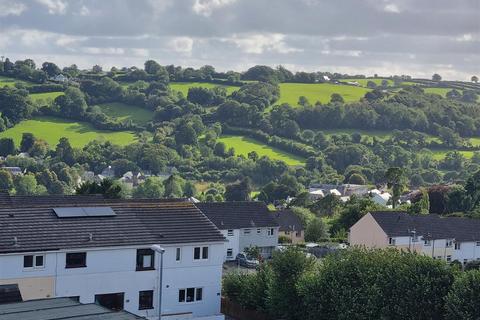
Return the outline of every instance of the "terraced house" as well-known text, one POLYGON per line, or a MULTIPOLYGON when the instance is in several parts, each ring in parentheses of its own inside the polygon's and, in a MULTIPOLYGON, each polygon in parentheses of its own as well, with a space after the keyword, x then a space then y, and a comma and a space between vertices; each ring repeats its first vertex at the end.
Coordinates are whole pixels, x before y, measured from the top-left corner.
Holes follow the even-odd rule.
POLYGON ((24 300, 63 297, 74 297, 81 303, 87 304, 96 302, 113 310, 123 310, 150 319, 158 318, 159 296, 161 292, 161 307, 163 319, 195 319, 212 320, 223 319, 220 310, 221 278, 225 238, 210 220, 193 204, 183 201, 149 201, 133 200, 109 201, 98 198, 81 197, 56 200, 53 196, 44 200, 29 200, 19 204, 18 199, 10 199, 15 205, 10 207, 4 206, 0 211, 0 286, 17 286, 24 300), (152 250, 151 245, 160 245, 164 250, 164 254, 152 250))
POLYGON ((366 215, 350 228, 349 241, 351 245, 364 246, 368 248, 380 248, 393 247, 401 249, 406 249, 418 252, 436 259, 441 259, 449 262, 458 261, 464 264, 476 260, 480 260, 480 220, 457 217, 442 217, 433 214, 425 215, 410 215, 405 212, 371 212, 366 215))

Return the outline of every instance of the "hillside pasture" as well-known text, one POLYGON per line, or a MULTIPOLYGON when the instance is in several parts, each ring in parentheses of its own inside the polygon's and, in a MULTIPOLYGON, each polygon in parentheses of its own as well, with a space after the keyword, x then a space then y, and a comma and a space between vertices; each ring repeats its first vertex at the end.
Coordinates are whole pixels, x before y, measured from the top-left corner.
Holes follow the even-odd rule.
POLYGON ((31 84, 30 82, 25 81, 9 77, 1 76, 0 77, 0 87, 2 87, 6 86, 11 87, 15 86, 16 83, 19 83, 27 86, 31 84))
POLYGON ((88 123, 82 122, 72 121, 54 117, 36 117, 32 119, 23 121, 11 128, 3 132, 0 132, 0 139, 5 137, 12 138, 15 142, 16 146, 19 146, 23 133, 27 132, 32 133, 38 138, 45 140, 51 147, 55 146, 61 137, 67 137, 73 147, 82 147, 92 140, 106 140, 118 145, 127 145, 136 141, 136 137, 133 132, 116 132, 96 129, 88 123))
POLYGON ((286 163, 287 165, 296 166, 304 165, 305 159, 264 144, 261 142, 247 137, 234 135, 222 135, 217 141, 222 142, 229 148, 235 148, 235 155, 242 155, 247 157, 248 153, 255 150, 260 157, 266 156, 274 160, 280 160, 286 163))
POLYGON ((102 112, 111 117, 122 121, 126 120, 130 120, 134 122, 139 125, 144 125, 153 119, 153 112, 144 108, 139 107, 122 103, 106 103, 98 105, 102 112))
POLYGON ((222 87, 226 88, 227 92, 229 95, 238 90, 241 87, 234 86, 222 85, 213 83, 193 82, 171 82, 169 85, 172 90, 180 92, 186 97, 188 94, 188 90, 193 87, 199 87, 203 88, 212 89, 216 87, 222 87))
POLYGON ((315 104, 318 100, 322 103, 327 103, 330 101, 332 93, 337 93, 341 95, 346 102, 358 101, 370 90, 362 87, 346 85, 341 85, 326 83, 311 84, 293 83, 280 83, 280 98, 277 104, 287 103, 293 106, 298 106, 298 100, 300 96, 305 96, 311 104, 315 104))
MULTIPOLYGON (((434 149, 436 150, 431 150, 431 151, 433 155, 433 159, 438 160, 443 160, 448 152, 451 152, 456 150, 442 149, 434 149)), ((473 157, 474 151, 458 151, 459 153, 465 157, 465 158, 470 159, 473 157)))
POLYGON ((37 93, 31 94, 29 95, 33 101, 38 101, 42 100, 47 101, 52 101, 59 96, 65 94, 62 92, 48 92, 44 93, 37 93))
POLYGON ((374 82, 377 86, 381 86, 383 80, 387 80, 388 81, 388 85, 391 86, 394 84, 393 80, 389 79, 377 78, 355 78, 351 79, 342 79, 338 81, 346 83, 347 82, 357 82, 363 87, 367 87, 367 83, 370 81, 374 82))

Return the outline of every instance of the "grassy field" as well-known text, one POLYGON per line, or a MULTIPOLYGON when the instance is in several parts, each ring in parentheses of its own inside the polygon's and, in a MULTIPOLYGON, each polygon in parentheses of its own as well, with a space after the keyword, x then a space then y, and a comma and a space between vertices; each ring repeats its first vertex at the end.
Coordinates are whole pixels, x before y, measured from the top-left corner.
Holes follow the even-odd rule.
POLYGON ((49 92, 45 93, 37 93, 28 95, 32 98, 33 101, 46 100, 53 100, 57 97, 64 94, 62 93, 64 92, 49 92))
POLYGON ((0 133, 0 138, 7 137, 13 138, 17 146, 20 144, 22 133, 27 132, 33 133, 36 137, 47 141, 52 148, 56 145, 61 137, 65 137, 69 138, 71 145, 75 147, 81 147, 93 140, 98 139, 104 139, 110 141, 115 144, 122 145, 127 145, 133 143, 136 139, 135 135, 131 132, 116 132, 101 130, 97 130, 88 123, 71 121, 53 117, 37 117, 30 120, 26 120, 21 122, 12 128, 0 133))
POLYGON ((358 82, 361 86, 366 87, 367 87, 367 83, 370 81, 372 81, 378 86, 380 86, 381 85, 383 80, 387 80, 389 86, 393 85, 393 80, 388 79, 376 78, 355 78, 353 79, 343 79, 339 81, 342 82, 358 82))
POLYGON ((227 88, 226 89, 228 94, 230 94, 239 89, 241 87, 232 86, 228 86, 210 83, 194 82, 172 82, 169 87, 173 90, 181 92, 186 96, 187 96, 189 88, 195 87, 199 87, 211 89, 218 86, 227 88))
POLYGON ((114 118, 121 120, 131 120, 136 123, 140 125, 144 125, 145 124, 153 119, 153 112, 149 110, 135 106, 125 104, 121 103, 107 103, 98 105, 103 112, 107 115, 114 118))
MULTIPOLYGON (((362 139, 366 139, 364 138, 367 137, 371 140, 374 136, 375 137, 381 140, 385 140, 392 137, 392 132, 384 130, 369 130, 347 129, 329 129, 327 130, 321 130, 325 135, 330 136, 336 134, 346 134, 350 135, 354 133, 358 133, 362 135, 362 139)), ((439 138, 432 135, 427 135, 426 141, 430 141, 434 140, 440 142, 439 138)), ((478 142, 480 145, 480 137, 478 142)))
POLYGON ((424 88, 424 91, 427 93, 432 93, 440 95, 444 97, 446 97, 446 93, 452 90, 451 88, 424 88))
POLYGON ((25 85, 29 85, 32 83, 29 83, 29 82, 17 79, 8 77, 0 76, 0 87, 9 86, 9 87, 13 87, 15 84, 16 83, 21 83, 25 85))
MULTIPOLYGON (((453 150, 439 150, 435 149, 437 150, 431 150, 433 154, 433 159, 437 160, 441 160, 445 158, 445 156, 448 152, 455 151, 453 150)), ((473 157, 474 151, 457 151, 461 154, 466 158, 469 159, 473 157)))
POLYGON ((328 103, 333 93, 341 94, 346 102, 357 101, 365 95, 365 93, 370 90, 365 88, 352 86, 331 84, 327 83, 315 84, 285 83, 280 83, 280 98, 277 104, 286 103, 296 107, 300 96, 305 96, 312 105, 318 101, 322 103, 328 103))
POLYGON ((236 155, 242 155, 247 156, 249 152, 256 151, 260 157, 263 156, 267 156, 272 159, 284 161, 286 164, 294 166, 302 165, 305 163, 305 159, 285 152, 275 148, 266 145, 256 140, 241 136, 225 135, 217 140, 226 144, 227 148, 234 147, 236 155))

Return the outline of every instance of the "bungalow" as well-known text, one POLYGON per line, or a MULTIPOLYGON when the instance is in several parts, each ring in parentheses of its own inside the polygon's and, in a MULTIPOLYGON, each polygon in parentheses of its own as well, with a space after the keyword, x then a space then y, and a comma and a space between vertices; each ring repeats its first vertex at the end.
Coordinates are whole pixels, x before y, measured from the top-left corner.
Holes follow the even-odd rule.
POLYGON ((387 205, 392 197, 392 196, 390 193, 381 191, 377 189, 374 189, 369 192, 370 196, 371 197, 373 202, 382 206, 387 207, 387 205))
POLYGON ((249 247, 258 247, 263 258, 269 258, 278 244, 279 225, 276 221, 266 205, 262 202, 219 202, 215 203, 195 203, 195 206, 201 210, 215 225, 218 228, 228 241, 224 246, 224 261, 236 259, 237 254, 249 247))
POLYGON ((292 210, 287 209, 285 210, 280 210, 272 213, 279 226, 279 237, 283 236, 284 237, 290 239, 291 244, 303 243, 305 230, 304 229, 304 225, 302 221, 292 210))
POLYGON ((410 215, 405 212, 371 212, 366 215, 350 228, 349 241, 351 245, 364 246, 368 248, 382 248, 393 247, 415 251, 436 259, 440 259, 450 262, 456 260, 465 264, 471 261, 480 260, 480 220, 457 217, 441 217, 435 214, 423 215, 410 215))

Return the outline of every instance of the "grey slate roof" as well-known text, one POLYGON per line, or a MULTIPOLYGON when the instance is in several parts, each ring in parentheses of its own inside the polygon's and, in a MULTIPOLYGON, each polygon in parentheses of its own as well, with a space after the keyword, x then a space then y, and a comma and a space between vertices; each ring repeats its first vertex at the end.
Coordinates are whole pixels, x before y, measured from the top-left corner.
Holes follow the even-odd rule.
POLYGON ((271 214, 267 206, 262 202, 216 202, 212 203, 194 203, 220 230, 245 228, 266 227, 278 227, 278 224, 271 214))
POLYGON ((117 312, 111 311, 101 306, 94 304, 81 304, 69 298, 58 298, 54 299, 50 299, 36 300, 0 305, 0 320, 62 320, 66 319, 85 320, 129 320, 146 319, 134 315, 124 311, 117 312))
POLYGON ((304 230, 304 226, 302 221, 301 220, 292 210, 286 209, 285 210, 281 210, 274 212, 272 212, 272 214, 279 225, 280 226, 279 231, 300 231, 304 230))
MULTIPOLYGON (((66 207, 65 203, 58 205, 27 207, 1 207, 0 212, 0 253, 55 250, 64 249, 119 246, 205 242, 224 242, 225 238, 210 220, 190 202, 154 200, 142 201, 131 200, 127 201, 106 201, 102 203, 91 203, 92 206, 110 206, 114 211, 116 216, 104 217, 58 218, 52 209, 58 206, 66 207), (90 242, 90 234, 94 240, 90 242)), ((86 203, 79 206, 85 207, 86 203)))
POLYGON ((405 212, 390 212, 371 212, 371 214, 376 221, 382 228, 388 236, 394 237, 399 236, 411 236, 410 231, 415 230, 417 235, 432 239, 454 239, 458 241, 480 241, 480 219, 473 219, 457 217, 441 217, 435 214, 423 215, 410 215, 405 212))

